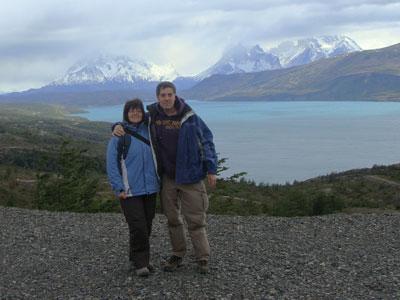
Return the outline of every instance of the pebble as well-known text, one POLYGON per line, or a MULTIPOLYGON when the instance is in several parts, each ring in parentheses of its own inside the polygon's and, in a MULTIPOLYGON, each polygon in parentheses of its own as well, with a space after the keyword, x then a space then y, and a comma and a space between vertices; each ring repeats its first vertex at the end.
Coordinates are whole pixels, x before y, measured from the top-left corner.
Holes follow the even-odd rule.
POLYGON ((126 268, 128 254, 128 230, 122 214, 92 214, 42 211, 0 207, 0 299, 210 299, 400 299, 400 214, 394 213, 378 214, 341 214, 313 217, 282 218, 278 217, 250 217, 209 215, 207 219, 207 231, 211 247, 210 274, 204 275, 196 273, 196 263, 189 255, 192 249, 190 244, 184 266, 171 273, 161 271, 165 260, 171 254, 165 216, 155 215, 151 240, 151 263, 155 268, 155 273, 147 278, 140 278, 126 268))

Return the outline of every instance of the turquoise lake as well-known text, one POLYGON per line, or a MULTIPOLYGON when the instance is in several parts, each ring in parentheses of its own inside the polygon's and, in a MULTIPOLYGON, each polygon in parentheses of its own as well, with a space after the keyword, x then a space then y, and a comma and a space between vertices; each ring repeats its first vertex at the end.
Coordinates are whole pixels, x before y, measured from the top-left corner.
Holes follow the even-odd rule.
MULTIPOLYGON (((215 145, 220 158, 226 157, 229 170, 222 173, 221 177, 227 177, 235 173, 244 171, 248 173, 246 179, 272 184, 306 180, 321 175, 357 168, 371 167, 375 164, 386 165, 400 162, 400 103, 356 102, 216 102, 186 101, 206 123, 213 132, 215 145)), ((78 114, 90 120, 113 122, 121 121, 123 104, 118 106, 90 108, 87 114, 78 114)))

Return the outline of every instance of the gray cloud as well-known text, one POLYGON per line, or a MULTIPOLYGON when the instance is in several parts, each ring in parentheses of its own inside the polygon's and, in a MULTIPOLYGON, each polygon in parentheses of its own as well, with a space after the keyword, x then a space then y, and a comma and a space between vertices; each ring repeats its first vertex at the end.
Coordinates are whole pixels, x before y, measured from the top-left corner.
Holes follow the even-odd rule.
POLYGON ((25 89, 32 87, 39 87, 61 76, 73 62, 83 56, 101 52, 106 53, 123 54, 152 61, 156 63, 173 63, 179 72, 185 75, 198 73, 217 61, 227 45, 238 43, 253 44, 257 43, 265 47, 275 46, 282 41, 326 34, 346 34, 355 39, 363 48, 363 43, 369 47, 384 47, 396 42, 394 36, 400 36, 400 1, 370 0, 338 0, 334 1, 316 0, 254 0, 249 2, 233 0, 202 1, 198 0, 183 1, 173 0, 161 5, 156 0, 140 1, 118 0, 90 0, 84 1, 38 0, 34 1, 16 0, 4 0, 0 14, 0 90, 25 89))

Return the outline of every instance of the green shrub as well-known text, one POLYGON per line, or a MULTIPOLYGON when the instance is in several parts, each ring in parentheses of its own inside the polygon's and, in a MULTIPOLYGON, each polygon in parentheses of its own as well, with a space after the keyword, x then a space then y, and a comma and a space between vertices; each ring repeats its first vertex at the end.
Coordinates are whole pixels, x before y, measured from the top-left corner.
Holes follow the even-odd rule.
POLYGON ((15 206, 16 202, 16 198, 15 194, 11 193, 6 189, 5 189, 0 186, 0 204, 4 206, 13 207, 15 206))
POLYGON ((346 203, 344 198, 342 196, 338 195, 328 195, 324 193, 319 193, 312 201, 312 215, 321 215, 328 214, 337 213, 341 211, 346 207, 346 203))
POLYGON ((286 197, 280 199, 274 200, 273 211, 273 215, 278 216, 290 217, 299 216, 305 216, 310 215, 310 201, 304 191, 293 189, 288 193, 286 197))
POLYGON ((68 146, 69 141, 63 141, 57 158, 55 174, 43 172, 41 171, 46 168, 46 163, 50 163, 48 157, 44 157, 40 164, 40 167, 36 175, 38 182, 36 187, 35 200, 35 207, 39 209, 63 211, 69 211, 84 212, 97 210, 97 205, 94 201, 98 184, 98 179, 93 173, 97 166, 94 160, 85 156, 86 149, 78 150, 68 146))

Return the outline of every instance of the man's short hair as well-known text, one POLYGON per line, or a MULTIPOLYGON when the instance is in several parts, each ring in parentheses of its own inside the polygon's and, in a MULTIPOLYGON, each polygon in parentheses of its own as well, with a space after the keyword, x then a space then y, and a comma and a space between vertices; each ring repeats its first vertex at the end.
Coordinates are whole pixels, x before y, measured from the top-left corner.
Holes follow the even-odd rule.
POLYGON ((175 95, 176 93, 176 89, 175 85, 171 82, 167 81, 162 81, 164 82, 161 82, 157 85, 156 90, 156 95, 159 96, 161 91, 161 89, 169 88, 173 88, 172 89, 175 95))

